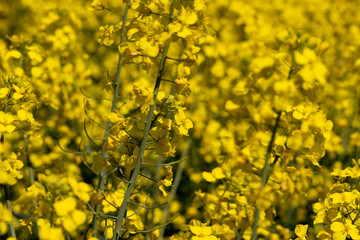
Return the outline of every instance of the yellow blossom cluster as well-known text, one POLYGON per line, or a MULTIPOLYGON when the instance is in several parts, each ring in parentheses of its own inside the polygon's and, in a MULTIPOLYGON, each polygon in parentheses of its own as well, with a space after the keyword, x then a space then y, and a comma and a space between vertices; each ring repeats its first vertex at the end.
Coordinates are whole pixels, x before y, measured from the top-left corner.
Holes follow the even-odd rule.
POLYGON ((360 239, 360 190, 358 185, 360 174, 360 87, 360 20, 358 14, 359 0, 330 1, 318 0, 277 0, 271 1, 247 0, 82 0, 76 1, 21 0, 0 2, 0 172, 0 237, 6 239, 114 239, 205 239, 297 239, 360 239))

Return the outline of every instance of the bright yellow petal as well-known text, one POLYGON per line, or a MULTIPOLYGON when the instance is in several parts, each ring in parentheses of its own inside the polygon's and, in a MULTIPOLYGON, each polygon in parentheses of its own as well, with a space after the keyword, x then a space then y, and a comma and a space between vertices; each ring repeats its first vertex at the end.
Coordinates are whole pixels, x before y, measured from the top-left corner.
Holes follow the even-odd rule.
POLYGON ((54 203, 54 207, 57 215, 60 216, 64 216, 71 212, 71 211, 75 209, 76 205, 76 199, 72 197, 68 197, 63 200, 58 201, 54 203))

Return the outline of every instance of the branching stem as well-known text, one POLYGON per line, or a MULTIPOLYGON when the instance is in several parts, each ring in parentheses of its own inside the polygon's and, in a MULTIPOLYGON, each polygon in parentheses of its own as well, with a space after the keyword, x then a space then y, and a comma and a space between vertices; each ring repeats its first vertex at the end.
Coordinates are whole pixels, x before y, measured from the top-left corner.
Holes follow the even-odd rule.
POLYGON ((11 207, 11 203, 9 199, 9 186, 7 185, 3 185, 5 201, 6 201, 7 209, 9 210, 11 217, 11 221, 10 219, 9 225, 11 236, 12 237, 17 240, 16 235, 13 220, 13 215, 11 207))
MULTIPOLYGON (((122 56, 119 52, 119 57, 118 61, 116 79, 116 86, 114 91, 111 109, 111 113, 116 107, 119 93, 120 81, 121 71, 122 67, 121 65, 122 57, 122 56)), ((120 44, 124 42, 125 38, 125 25, 127 21, 127 17, 129 8, 130 8, 130 0, 128 0, 125 7, 122 24, 120 40, 120 44)), ((99 176, 98 188, 101 192, 104 188, 104 184, 107 182, 108 174, 105 168, 103 168, 100 173, 99 176)), ((100 210, 100 204, 96 204, 95 209, 95 213, 93 220, 93 225, 94 235, 96 238, 97 232, 97 228, 98 214, 100 210)), ((106 129, 103 146, 107 143, 107 139, 109 135, 109 130, 113 124, 109 121, 107 126, 106 129)), ((103 149, 102 152, 102 156, 104 160, 106 157, 106 153, 103 149)))
MULTIPOLYGON (((188 154, 191 144, 192 141, 190 137, 187 141, 185 150, 183 152, 181 158, 181 163, 180 163, 176 172, 175 178, 173 183, 173 187, 171 189, 169 196, 168 203, 166 207, 163 211, 163 215, 162 217, 161 224, 165 224, 168 214, 170 205, 174 199, 176 193, 180 183, 185 163, 185 160, 188 154)), ((162 240, 164 235, 166 226, 164 226, 160 231, 159 240, 162 240)))
MULTIPOLYGON (((166 59, 167 54, 169 49, 169 44, 166 44, 162 53, 160 63, 153 94, 154 104, 151 105, 147 116, 146 123, 142 139, 140 145, 139 154, 137 158, 135 167, 132 173, 131 178, 126 190, 123 201, 119 210, 117 219, 112 240, 116 240, 120 235, 121 228, 123 220, 125 219, 125 215, 127 210, 128 203, 132 192, 136 183, 137 178, 139 174, 142 163, 143 158, 147 143, 148 136, 152 125, 152 118, 155 110, 156 100, 160 85, 165 65, 166 59)), ((175 1, 172 1, 170 12, 170 16, 169 21, 171 22, 175 6, 175 1)))
MULTIPOLYGON (((268 176, 269 174, 269 168, 270 164, 269 163, 274 142, 276 133, 279 123, 281 115, 281 112, 279 112, 276 121, 275 125, 273 129, 271 139, 269 144, 268 147, 265 159, 264 167, 263 168, 261 178, 261 189, 262 191, 265 187, 269 178, 268 176)), ((252 231, 251 240, 256 240, 257 238, 257 230, 259 226, 260 214, 260 210, 257 206, 255 212, 253 227, 252 225, 252 231)))

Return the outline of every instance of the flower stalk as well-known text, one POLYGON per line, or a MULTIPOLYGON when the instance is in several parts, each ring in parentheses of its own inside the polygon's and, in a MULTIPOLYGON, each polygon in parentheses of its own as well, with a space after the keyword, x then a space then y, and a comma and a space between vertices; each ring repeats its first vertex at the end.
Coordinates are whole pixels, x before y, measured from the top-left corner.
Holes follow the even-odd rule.
MULTIPOLYGON (((119 95, 120 79, 122 67, 121 65, 122 57, 122 56, 119 52, 119 57, 117 67, 116 79, 115 84, 115 88, 112 101, 111 112, 116 108, 116 106, 118 99, 119 95)), ((128 0, 125 7, 122 24, 120 39, 120 44, 125 42, 125 26, 127 21, 128 11, 130 7, 130 0, 128 0)), ((105 168, 103 168, 100 173, 99 175, 98 190, 102 191, 103 189, 104 191, 104 185, 107 181, 108 175, 105 168)), ((95 207, 95 212, 93 220, 93 225, 94 235, 96 238, 98 224, 97 222, 98 220, 100 208, 101 204, 96 204, 95 207)), ((109 135, 109 130, 113 124, 109 120, 105 132, 103 146, 107 144, 107 139, 109 135)), ((107 152, 102 149, 102 155, 103 159, 106 159, 106 153, 107 152)))
MULTIPOLYGON (((126 191, 120 208, 117 217, 116 223, 112 240, 117 240, 120 234, 122 223, 125 218, 126 213, 129 201, 132 193, 135 186, 136 181, 140 171, 148 138, 152 124, 152 119, 156 104, 157 95, 159 91, 160 84, 165 66, 167 56, 169 49, 169 42, 164 47, 161 57, 155 85, 153 95, 154 103, 151 105, 147 116, 146 123, 142 139, 140 145, 139 153, 137 158, 135 167, 131 175, 131 178, 126 191)), ((176 1, 172 1, 172 2, 170 10, 169 20, 171 23, 176 1)))
POLYGON ((17 239, 16 236, 13 220, 13 214, 12 212, 10 199, 9 192, 9 185, 2 185, 4 192, 4 194, 6 205, 7 208, 10 213, 11 219, 9 223, 8 222, 9 226, 10 232, 12 238, 17 239))
MULTIPOLYGON (((268 147, 265 159, 264 168, 263 166, 261 177, 261 188, 259 189, 263 190, 268 182, 270 170, 270 163, 269 163, 273 146, 275 139, 275 137, 279 123, 281 116, 281 112, 279 112, 272 133, 271 139, 269 144, 268 147)), ((257 238, 257 230, 259 226, 260 214, 260 210, 257 206, 256 208, 254 218, 254 222, 252 228, 251 240, 256 240, 257 238)))
MULTIPOLYGON (((175 197, 175 195, 177 191, 180 184, 181 179, 183 170, 185 165, 185 160, 187 156, 192 143, 192 139, 190 138, 186 141, 186 146, 182 154, 180 161, 181 161, 176 172, 175 178, 169 195, 168 202, 168 203, 163 211, 162 220, 161 219, 161 224, 165 224, 168 215, 169 209, 170 206, 175 197)), ((160 230, 159 239, 160 240, 162 240, 164 236, 166 225, 160 230)))

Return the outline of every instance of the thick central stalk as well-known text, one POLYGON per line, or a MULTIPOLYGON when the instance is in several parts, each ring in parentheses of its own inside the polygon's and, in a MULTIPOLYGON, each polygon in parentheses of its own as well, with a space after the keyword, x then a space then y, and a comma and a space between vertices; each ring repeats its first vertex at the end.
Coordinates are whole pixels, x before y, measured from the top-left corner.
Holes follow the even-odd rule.
MULTIPOLYGON (((148 137, 152 123, 152 119, 153 115, 156 105, 156 100, 160 85, 162 77, 169 48, 169 43, 167 43, 164 48, 161 56, 160 63, 153 94, 154 104, 151 105, 147 116, 146 123, 142 139, 140 145, 139 154, 137 158, 135 167, 132 173, 131 178, 126 191, 124 197, 123 201, 119 210, 113 235, 112 240, 117 240, 120 235, 121 228, 127 209, 128 203, 130 199, 132 193, 141 167, 143 158, 147 143, 148 137)), ((175 5, 175 1, 172 1, 169 18, 171 23, 172 19, 175 5)))
MULTIPOLYGON (((115 87, 111 109, 111 113, 116 107, 116 106, 119 94, 120 79, 122 67, 121 64, 122 59, 122 55, 119 53, 119 57, 117 67, 116 79, 115 83, 115 87)), ((123 18, 120 39, 120 44, 124 43, 126 30, 125 28, 127 20, 128 11, 130 7, 130 0, 128 0, 125 8, 123 18)), ((101 192, 102 191, 104 190, 104 186, 107 181, 108 175, 105 168, 103 168, 100 173, 99 176, 98 188, 101 192)), ((93 225, 94 235, 96 238, 97 232, 98 220, 98 216, 100 209, 101 204, 96 204, 95 207, 95 214, 93 220, 93 225)), ((111 128, 112 124, 109 120, 105 132, 103 145, 107 144, 108 133, 110 128, 111 128)), ((102 148, 102 156, 105 160, 107 156, 105 151, 102 148)))

